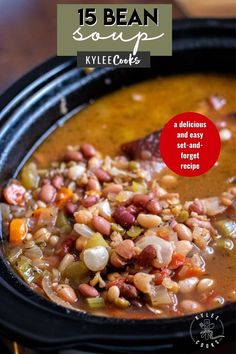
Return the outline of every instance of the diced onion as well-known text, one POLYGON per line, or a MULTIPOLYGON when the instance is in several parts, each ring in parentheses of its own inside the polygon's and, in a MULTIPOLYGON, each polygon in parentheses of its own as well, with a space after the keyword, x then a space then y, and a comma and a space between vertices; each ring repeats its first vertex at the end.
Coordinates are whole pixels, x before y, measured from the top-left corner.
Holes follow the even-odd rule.
POLYGON ((93 230, 89 227, 87 225, 83 224, 76 223, 74 226, 74 229, 79 235, 89 238, 94 234, 94 230, 93 230))
POLYGON ((42 286, 44 291, 50 300, 51 300, 57 304, 61 306, 67 307, 68 308, 73 309, 73 307, 67 302, 63 300, 55 294, 55 293, 52 289, 52 285, 50 277, 50 273, 49 272, 45 272, 44 276, 42 280, 42 286))

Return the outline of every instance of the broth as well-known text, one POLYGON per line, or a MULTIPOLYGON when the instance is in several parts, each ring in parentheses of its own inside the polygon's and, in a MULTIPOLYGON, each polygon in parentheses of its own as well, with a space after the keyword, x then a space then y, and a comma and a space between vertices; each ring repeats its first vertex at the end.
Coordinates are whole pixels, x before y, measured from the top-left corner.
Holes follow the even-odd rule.
MULTIPOLYGON (((228 114, 236 111, 236 100, 235 79, 229 76, 191 74, 155 79, 125 88, 100 99, 83 110, 66 122, 47 138, 32 156, 31 161, 36 162, 39 169, 43 170, 49 167, 53 161, 62 161, 67 145, 79 145, 86 142, 94 145, 96 149, 104 155, 109 155, 113 157, 120 154, 120 145, 146 135, 163 127, 166 122, 176 114, 187 111, 195 111, 206 115, 220 125, 225 120, 232 135, 231 139, 222 142, 222 148, 218 163, 208 172, 202 176, 189 178, 176 176, 177 184, 168 188, 168 192, 179 193, 181 202, 220 195, 231 187, 235 187, 236 177, 235 157, 236 149, 236 116, 229 117, 228 114), (209 97, 213 95, 219 95, 226 99, 226 104, 219 110, 214 110, 209 104, 209 97)), ((232 241, 233 249, 214 247, 214 253, 209 252, 202 252, 206 263, 204 277, 214 279, 214 290, 204 295, 196 291, 189 294, 185 293, 178 295, 180 300, 189 299, 199 301, 199 298, 206 308, 217 307, 228 301, 234 301, 236 297, 236 280, 235 276, 236 264, 235 240, 236 234, 233 234, 232 241)), ((156 314, 150 311, 146 307, 140 308, 132 306, 125 310, 120 309, 108 304, 105 309, 94 311, 98 314, 129 318, 154 318, 166 316, 166 314, 156 314)), ((166 175, 173 175, 173 173, 164 167, 157 178, 158 182, 166 175)), ((169 310, 169 316, 175 316, 183 314, 176 306, 169 310)), ((90 312, 82 298, 79 306, 90 312)), ((211 243, 218 242, 216 237, 211 243)), ((217 220, 218 216, 212 219, 217 220)))

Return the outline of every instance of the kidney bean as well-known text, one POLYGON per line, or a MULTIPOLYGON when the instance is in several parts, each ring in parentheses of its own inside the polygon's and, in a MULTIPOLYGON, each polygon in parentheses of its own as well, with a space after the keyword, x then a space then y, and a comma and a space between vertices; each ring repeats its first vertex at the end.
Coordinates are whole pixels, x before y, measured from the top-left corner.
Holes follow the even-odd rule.
POLYGON ((117 184, 113 183, 110 184, 103 189, 102 194, 105 198, 110 193, 117 194, 123 190, 123 189, 122 185, 117 184))
POLYGON ((85 284, 80 284, 78 288, 79 291, 83 297, 90 298, 98 297, 99 296, 99 292, 93 287, 89 285, 84 283, 85 284))
POLYGON ((125 283, 123 283, 120 288, 120 295, 127 299, 133 299, 138 297, 138 293, 136 288, 132 285, 125 283))
POLYGON ((81 152, 73 150, 72 151, 68 150, 65 154, 64 156, 64 160, 67 162, 71 161, 75 161, 78 162, 83 160, 83 156, 81 152))
POLYGON ((135 252, 134 248, 134 244, 132 240, 128 240, 128 239, 123 241, 115 248, 115 252, 120 256, 126 260, 128 260, 132 258, 133 257, 135 252))
POLYGON ((136 217, 143 209, 141 206, 133 205, 135 204, 131 204, 127 207, 127 211, 129 212, 136 217))
POLYGON ((64 180, 62 176, 57 175, 55 176, 54 176, 52 180, 52 184, 56 189, 60 189, 64 184, 64 180))
POLYGON ((92 220, 92 223, 95 229, 102 234, 106 236, 109 236, 111 232, 111 224, 104 218, 100 216, 94 216, 92 220))
POLYGON ((56 190, 51 184, 46 184, 42 186, 39 195, 39 199, 46 203, 49 203, 53 201, 55 196, 56 190))
POLYGON ((137 194, 133 196, 132 201, 134 205, 145 207, 150 200, 150 197, 147 195, 141 194, 137 194))
POLYGON ((150 200, 146 205, 146 209, 150 212, 155 215, 159 215, 161 213, 162 209, 162 208, 159 202, 155 200, 150 200))
POLYGON ((85 207, 87 208, 92 206, 98 202, 98 197, 94 195, 89 196, 85 197, 82 201, 81 199, 81 204, 85 207))
POLYGON ((73 215, 76 211, 78 208, 78 206, 70 201, 65 205, 65 209, 66 211, 69 215, 73 215))
POLYGON ((74 239, 70 238, 66 240, 61 243, 57 248, 55 252, 58 255, 62 257, 66 254, 70 252, 75 246, 75 242, 76 242, 74 239))
POLYGON ((122 226, 123 228, 128 229, 133 225, 135 221, 135 217, 124 207, 118 207, 115 211, 113 215, 114 218, 116 222, 122 226))
POLYGON ((143 267, 147 267, 151 265, 153 260, 156 258, 157 254, 155 247, 151 245, 147 245, 142 251, 137 258, 137 264, 143 267))
POLYGON ((96 150, 92 145, 87 143, 83 143, 81 146, 81 150, 83 154, 87 159, 92 157, 96 155, 96 150))
POLYGON ((101 168, 99 168, 94 171, 94 172, 96 176, 100 182, 107 182, 111 181, 111 177, 106 171, 101 168))

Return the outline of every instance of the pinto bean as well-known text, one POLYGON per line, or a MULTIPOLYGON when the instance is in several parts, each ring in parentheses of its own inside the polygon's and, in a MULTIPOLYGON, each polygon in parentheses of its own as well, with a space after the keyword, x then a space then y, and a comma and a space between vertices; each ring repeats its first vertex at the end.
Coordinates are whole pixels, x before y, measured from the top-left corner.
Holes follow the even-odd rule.
POLYGON ((83 297, 90 298, 98 297, 99 296, 99 292, 93 287, 85 283, 84 284, 80 284, 78 288, 79 291, 83 297))
POLYGON ((81 146, 81 150, 84 156, 88 159, 96 155, 96 150, 92 145, 87 143, 83 143, 81 146))
POLYGON ((65 153, 64 158, 64 159, 66 162, 73 161, 78 162, 83 160, 83 156, 81 152, 73 150, 69 150, 65 153))
POLYGON ((100 182, 107 182, 111 181, 111 177, 106 171, 101 168, 99 168, 94 171, 94 172, 96 176, 100 182))
POLYGON ((99 192, 101 191, 101 186, 99 182, 96 178, 90 178, 88 181, 88 183, 86 187, 87 190, 91 190, 99 192))
POLYGON ((64 180, 62 176, 57 175, 55 176, 54 176, 52 180, 52 184, 56 189, 60 189, 64 184, 64 180))
POLYGON ((84 198, 81 202, 82 205, 86 208, 90 207, 97 203, 98 201, 98 197, 95 195, 90 195, 92 196, 88 196, 84 198))
POLYGON ((126 260, 127 260, 131 259, 134 255, 135 253, 134 244, 132 240, 128 240, 128 239, 123 241, 115 248, 115 252, 120 256, 126 260))
POLYGON ((50 184, 47 184, 43 185, 40 191, 39 196, 40 200, 41 200, 46 203, 49 203, 53 201, 55 197, 56 189, 50 184))
POLYGON ((122 185, 117 184, 113 183, 111 183, 105 187, 102 192, 102 195, 105 197, 107 197, 109 193, 117 194, 123 190, 123 189, 122 185))
POLYGON ((94 216, 92 220, 92 223, 95 229, 102 234, 106 236, 109 236, 111 232, 111 224, 104 218, 100 216, 94 216))
POLYGON ((186 225, 180 223, 178 224, 174 227, 174 229, 177 233, 180 240, 183 240, 192 241, 193 237, 192 232, 186 225))
POLYGON ((117 268, 121 268, 125 266, 126 263, 124 259, 121 258, 123 257, 120 257, 115 251, 113 252, 112 252, 111 256, 110 261, 113 266, 117 268))
POLYGON ((157 255, 155 247, 151 245, 147 245, 142 251, 137 258, 137 264, 144 267, 147 267, 151 265, 153 260, 155 259, 157 255))
POLYGON ((128 229, 133 225, 135 221, 135 217, 124 207, 118 207, 114 213, 113 216, 116 222, 122 226, 123 228, 128 229))

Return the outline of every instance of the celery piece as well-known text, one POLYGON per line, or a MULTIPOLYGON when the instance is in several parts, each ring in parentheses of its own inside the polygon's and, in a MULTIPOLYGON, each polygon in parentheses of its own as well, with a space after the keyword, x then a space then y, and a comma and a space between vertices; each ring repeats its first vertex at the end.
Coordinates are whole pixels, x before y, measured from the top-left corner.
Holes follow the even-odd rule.
POLYGON ((119 224, 113 223, 111 225, 112 231, 114 231, 119 232, 122 236, 125 232, 125 231, 119 224))
POLYGON ((70 233, 72 229, 68 219, 65 215, 63 211, 59 211, 56 222, 56 227, 58 227, 60 229, 61 233, 66 234, 70 233))
POLYGON ((138 237, 141 233, 142 233, 143 229, 137 226, 133 226, 127 231, 127 235, 131 237, 132 238, 138 237))
POLYGON ((39 179, 39 177, 36 164, 34 163, 30 163, 26 165, 25 165, 21 173, 21 180, 24 187, 29 190, 34 189, 38 187, 39 179))
POLYGON ((131 187, 131 191, 135 193, 140 193, 145 194, 146 192, 146 188, 143 184, 133 181, 131 187))
POLYGON ((101 246, 108 247, 108 244, 100 233, 94 233, 94 235, 90 238, 89 238, 87 243, 85 247, 85 249, 92 248, 97 246, 101 246))
POLYGON ((13 265, 16 270, 21 277, 22 277, 22 279, 28 283, 30 283, 35 279, 38 274, 38 273, 30 263, 30 260, 26 257, 25 256, 21 256, 13 265))
POLYGON ((68 265, 65 270, 63 276, 69 280, 71 286, 75 288, 79 286, 82 283, 86 283, 88 282, 90 278, 89 275, 89 271, 84 262, 80 261, 75 261, 68 265))
POLYGON ((19 247, 15 247, 10 249, 7 251, 7 257, 10 263, 13 264, 15 263, 17 259, 21 256, 22 252, 22 249, 19 247))
POLYGON ((102 297, 98 297, 96 298, 87 298, 86 301, 89 307, 94 310, 97 309, 99 309, 105 307, 105 302, 103 298, 102 297))
POLYGON ((176 219, 178 221, 176 222, 183 223, 189 218, 189 214, 187 210, 181 210, 176 219))

